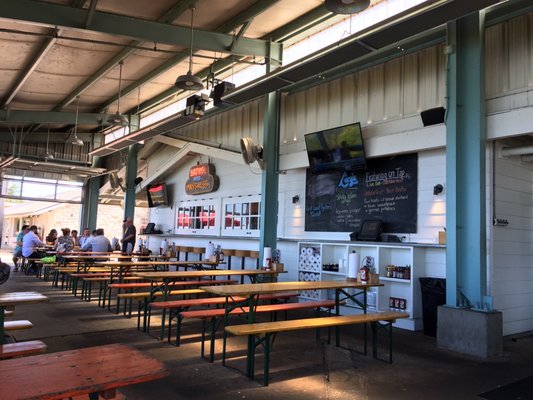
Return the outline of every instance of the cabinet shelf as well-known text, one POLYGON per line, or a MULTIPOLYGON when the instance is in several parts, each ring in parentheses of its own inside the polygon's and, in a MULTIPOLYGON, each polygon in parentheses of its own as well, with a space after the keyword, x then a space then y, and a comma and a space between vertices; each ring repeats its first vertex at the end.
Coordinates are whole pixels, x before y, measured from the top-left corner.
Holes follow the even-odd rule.
MULTIPOLYGON (((358 269, 364 264, 370 263, 380 273, 380 281, 384 285, 372 288, 368 293, 368 310, 397 310, 389 307, 390 298, 402 300, 406 306, 405 312, 409 314, 409 318, 396 321, 395 327, 411 330, 422 330, 422 314, 421 293, 417 278, 430 274, 434 275, 437 268, 445 268, 445 248, 436 248, 432 245, 425 246, 404 244, 400 245, 381 243, 343 242, 309 242, 299 242, 299 280, 303 280, 303 273, 315 274, 314 279, 331 280, 340 280, 346 278, 346 273, 323 270, 324 265, 337 264, 346 268, 347 259, 349 254, 355 251, 359 257, 358 269), (389 265, 402 266, 410 266, 410 279, 390 278, 385 276, 389 265), (311 266, 316 269, 310 271, 311 266)), ((315 300, 331 298, 332 293, 326 289, 312 293, 302 293, 302 298, 315 300)), ((342 306, 341 313, 352 314, 360 311, 352 305, 348 303, 342 306)))
POLYGON ((388 277, 381 277, 380 275, 380 281, 384 281, 393 282, 403 283, 410 284, 412 280, 408 279, 392 278, 388 277))
POLYGON ((321 271, 323 275, 329 275, 344 276, 345 278, 346 274, 347 273, 342 272, 328 271, 321 270, 323 271, 321 271))

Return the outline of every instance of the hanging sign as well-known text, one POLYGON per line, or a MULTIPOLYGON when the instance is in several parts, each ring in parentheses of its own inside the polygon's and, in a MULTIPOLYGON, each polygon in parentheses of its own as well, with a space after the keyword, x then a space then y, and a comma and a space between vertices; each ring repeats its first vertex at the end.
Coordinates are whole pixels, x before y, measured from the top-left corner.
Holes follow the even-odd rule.
POLYGON ((205 163, 201 164, 198 164, 190 168, 189 173, 189 178, 186 183, 185 188, 187 194, 192 195, 204 194, 216 191, 219 186, 219 178, 216 174, 214 165, 210 163, 205 163))

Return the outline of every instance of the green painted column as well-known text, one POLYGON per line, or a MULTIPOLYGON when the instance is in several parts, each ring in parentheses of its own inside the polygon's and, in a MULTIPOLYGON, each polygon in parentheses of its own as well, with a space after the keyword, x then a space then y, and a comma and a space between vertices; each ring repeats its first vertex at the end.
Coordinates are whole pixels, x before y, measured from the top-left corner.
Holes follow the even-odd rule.
POLYGON ((265 98, 264 132, 263 147, 263 158, 267 161, 262 175, 261 196, 261 220, 262 222, 260 232, 260 265, 263 259, 263 251, 264 247, 276 248, 277 236, 278 193, 279 176, 277 170, 278 164, 279 132, 279 112, 280 102, 278 93, 269 93, 265 98))
POLYGON ((128 152, 128 156, 126 168, 126 190, 124 196, 124 218, 129 217, 134 217, 135 207, 135 184, 134 182, 137 176, 138 163, 137 158, 140 145, 138 143, 133 145, 129 146, 128 152))
POLYGON ((475 13, 448 24, 448 43, 446 50, 448 57, 447 79, 448 87, 448 96, 446 126, 447 130, 446 167, 447 180, 446 209, 447 240, 446 263, 447 292, 446 301, 447 305, 453 307, 483 307, 484 297, 487 293, 486 274, 486 128, 484 76, 484 13, 475 13))
MULTIPOLYGON (((81 214, 81 225, 79 229, 80 232, 86 227, 92 230, 96 229, 98 207, 99 195, 99 190, 101 186, 101 175, 88 180, 84 186, 83 193, 83 200, 81 214)), ((99 167, 101 162, 101 158, 97 156, 94 156, 92 166, 95 167, 99 167)))
MULTIPOLYGON (((266 163, 262 176, 261 193, 261 220, 259 249, 260 253, 260 265, 264 257, 263 256, 263 248, 270 247, 273 251, 276 247, 277 237, 279 180, 278 169, 280 126, 280 92, 272 92, 264 97, 263 157, 266 163)), ((282 51, 277 52, 275 47, 271 46, 269 50, 270 58, 266 70, 267 73, 279 66, 282 59, 282 51)))

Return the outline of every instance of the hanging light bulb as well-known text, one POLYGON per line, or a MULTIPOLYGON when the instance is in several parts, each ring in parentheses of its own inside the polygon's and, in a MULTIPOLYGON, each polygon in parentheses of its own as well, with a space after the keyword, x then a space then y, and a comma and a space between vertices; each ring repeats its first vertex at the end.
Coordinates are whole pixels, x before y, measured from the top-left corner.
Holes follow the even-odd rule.
POLYGON ((190 41, 190 45, 189 68, 187 74, 179 76, 176 80, 175 85, 178 88, 184 90, 191 90, 198 91, 204 89, 203 81, 197 76, 192 74, 193 54, 193 36, 194 6, 191 6, 191 22, 190 41))
POLYGON ((77 137, 78 118, 79 116, 79 96, 77 96, 76 110, 75 121, 74 132, 73 130, 74 136, 67 142, 73 145, 79 146, 83 146, 84 144, 82 140, 77 137))
POLYGON ((114 125, 120 125, 124 127, 129 125, 128 120, 126 116, 120 114, 121 87, 122 75, 123 61, 119 61, 119 85, 118 90, 117 109, 116 113, 112 116, 108 118, 108 122, 114 125))
POLYGON ((54 155, 49 152, 49 144, 50 128, 48 127, 47 139, 46 146, 46 152, 44 156, 45 161, 55 160, 54 159, 54 155))

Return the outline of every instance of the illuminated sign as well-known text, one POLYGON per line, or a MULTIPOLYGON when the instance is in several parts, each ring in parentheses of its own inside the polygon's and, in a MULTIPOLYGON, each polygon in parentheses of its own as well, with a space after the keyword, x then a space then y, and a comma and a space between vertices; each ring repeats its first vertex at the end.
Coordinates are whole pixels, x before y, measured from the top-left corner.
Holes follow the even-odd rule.
POLYGON ((186 183, 185 188, 187 194, 194 195, 209 193, 217 190, 219 186, 219 178, 216 174, 214 165, 209 163, 207 164, 198 164, 190 168, 189 173, 189 178, 186 183))

